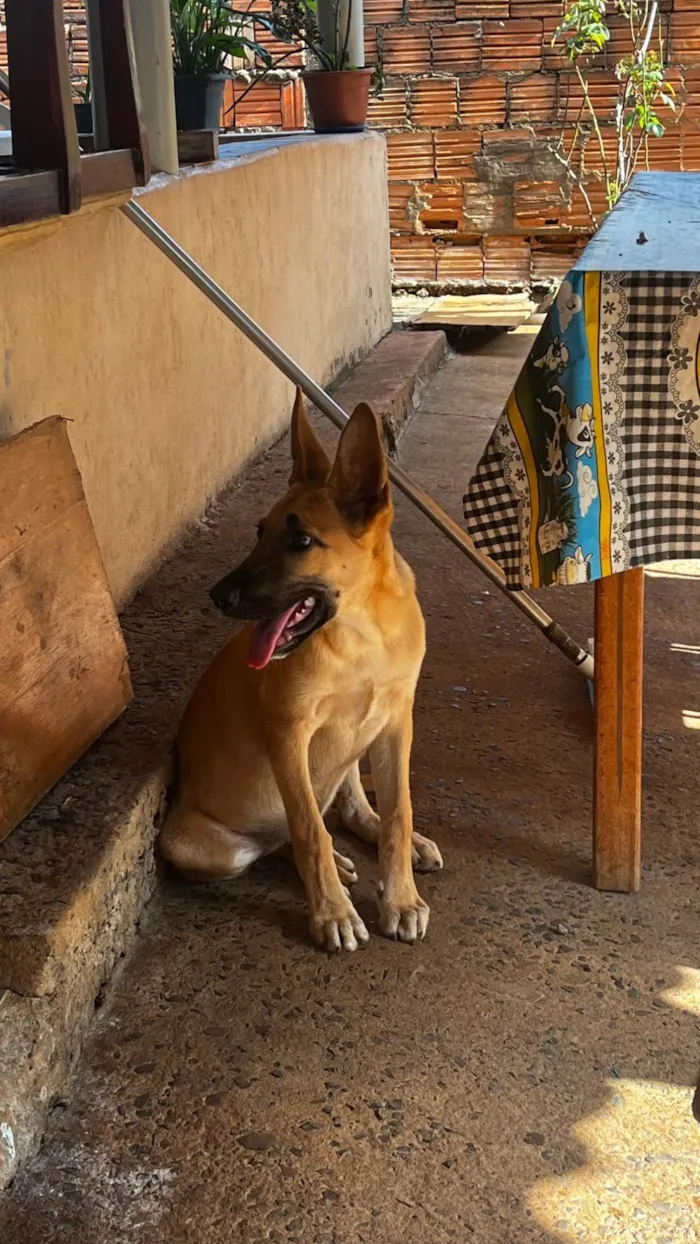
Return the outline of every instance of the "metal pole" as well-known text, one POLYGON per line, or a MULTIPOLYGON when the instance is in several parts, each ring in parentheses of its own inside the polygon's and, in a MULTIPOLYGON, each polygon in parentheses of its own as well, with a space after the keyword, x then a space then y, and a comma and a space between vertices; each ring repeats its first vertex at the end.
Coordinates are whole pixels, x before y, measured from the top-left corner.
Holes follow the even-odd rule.
POLYGON ((330 53, 335 51, 337 42, 342 47, 347 36, 347 65, 360 68, 365 66, 363 0, 319 0, 317 7, 317 20, 324 50, 330 53))
MULTIPOLYGON (((308 399, 341 430, 349 417, 337 403, 282 350, 169 235, 138 203, 132 200, 122 206, 121 210, 139 229, 280 370, 305 393, 308 399)), ((533 600, 524 591, 507 589, 503 571, 489 558, 477 549, 465 531, 395 463, 389 462, 390 479, 426 517, 482 571, 506 597, 538 627, 547 638, 567 656, 587 678, 593 678, 593 657, 584 650, 533 600)))

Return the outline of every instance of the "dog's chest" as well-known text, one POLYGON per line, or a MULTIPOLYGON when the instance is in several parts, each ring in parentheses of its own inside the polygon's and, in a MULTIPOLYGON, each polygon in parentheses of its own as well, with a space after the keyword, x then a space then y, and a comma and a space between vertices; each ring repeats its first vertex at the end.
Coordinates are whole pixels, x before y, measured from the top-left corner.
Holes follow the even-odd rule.
POLYGON ((386 711, 382 709, 379 689, 373 685, 366 688, 358 689, 346 696, 338 697, 338 702, 331 717, 331 721, 337 720, 340 725, 349 730, 355 735, 365 735, 369 738, 374 738, 383 725, 386 717, 386 711))
POLYGON ((397 691, 390 683, 359 680, 354 683, 350 681, 345 687, 328 696, 323 705, 318 732, 327 748, 344 759, 349 754, 361 754, 383 730, 390 718, 397 698, 397 691))

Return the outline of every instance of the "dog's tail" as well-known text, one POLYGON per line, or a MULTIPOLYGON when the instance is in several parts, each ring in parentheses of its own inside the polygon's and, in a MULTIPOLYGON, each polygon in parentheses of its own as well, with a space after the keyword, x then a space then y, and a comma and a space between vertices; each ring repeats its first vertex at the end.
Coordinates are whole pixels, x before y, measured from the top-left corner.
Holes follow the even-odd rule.
POLYGON ((179 763, 177 743, 175 740, 167 757, 167 774, 165 786, 154 820, 155 826, 159 832, 162 827, 176 797, 179 784, 179 763))

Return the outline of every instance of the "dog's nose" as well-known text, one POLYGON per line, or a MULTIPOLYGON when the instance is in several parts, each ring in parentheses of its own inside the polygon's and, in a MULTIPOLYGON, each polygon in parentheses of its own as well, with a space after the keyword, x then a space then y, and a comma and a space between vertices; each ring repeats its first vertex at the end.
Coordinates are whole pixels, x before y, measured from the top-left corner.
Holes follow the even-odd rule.
POLYGON ((224 612, 230 611, 237 605, 241 594, 240 589, 230 582, 230 575, 218 582, 211 590, 209 594, 211 599, 217 608, 224 612))

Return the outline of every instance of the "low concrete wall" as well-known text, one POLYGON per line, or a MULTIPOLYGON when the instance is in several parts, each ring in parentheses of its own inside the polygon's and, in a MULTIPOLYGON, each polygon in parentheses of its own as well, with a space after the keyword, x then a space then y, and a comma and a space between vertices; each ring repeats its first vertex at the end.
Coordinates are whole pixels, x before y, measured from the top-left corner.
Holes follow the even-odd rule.
MULTIPOLYGON (((115 599, 122 605, 166 549, 242 464, 281 432, 290 415, 292 391, 288 383, 113 206, 0 248, 0 436, 6 437, 47 416, 58 413, 71 418, 70 433, 115 599)), ((322 383, 368 351, 391 327, 388 219, 384 138, 368 135, 311 139, 286 146, 257 145, 238 158, 158 181, 139 198, 145 207, 315 379, 322 383)))

